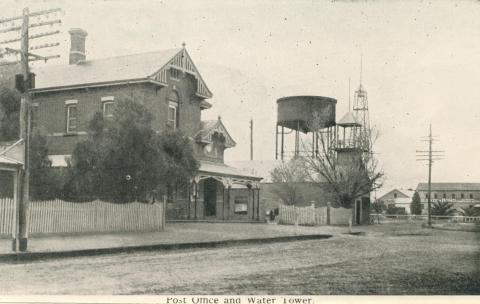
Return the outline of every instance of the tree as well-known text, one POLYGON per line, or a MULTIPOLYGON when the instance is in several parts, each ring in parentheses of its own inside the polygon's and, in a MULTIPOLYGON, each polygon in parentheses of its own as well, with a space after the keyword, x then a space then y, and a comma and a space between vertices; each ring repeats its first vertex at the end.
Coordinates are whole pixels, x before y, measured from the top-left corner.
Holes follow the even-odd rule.
POLYGON ((420 196, 418 192, 416 190, 412 198, 412 201, 410 207, 411 214, 416 215, 420 215, 422 212, 422 206, 420 196))
POLYGON ((462 207, 460 211, 460 213, 464 216, 473 217, 480 216, 480 208, 476 208, 472 205, 471 205, 467 207, 462 207))
POLYGON ((198 164, 193 155, 193 150, 189 141, 179 131, 158 133, 152 128, 153 114, 144 105, 129 98, 117 100, 113 119, 104 119, 101 113, 95 114, 89 125, 89 138, 85 141, 77 144, 72 155, 69 172, 69 181, 65 191, 71 198, 84 199, 91 199, 97 197, 113 200, 117 202, 126 202, 145 199, 147 195, 158 189, 165 193, 168 187, 182 182, 186 184, 198 168, 198 164))
MULTIPOLYGON (((314 120, 310 123, 310 127, 314 132, 319 141, 320 149, 317 153, 313 154, 309 153, 302 157, 305 170, 307 172, 308 180, 321 187, 327 183, 331 192, 336 199, 336 203, 345 208, 349 208, 354 204, 355 200, 363 196, 368 195, 374 190, 382 187, 384 174, 382 170, 378 168, 378 162, 371 151, 376 134, 373 130, 368 130, 370 143, 367 151, 359 148, 345 149, 340 153, 332 147, 330 136, 320 128, 319 116, 314 113, 314 120), (371 134, 375 136, 370 140, 371 134)), ((308 151, 312 151, 312 145, 304 148, 308 151)))
POLYGON ((453 203, 452 203, 445 201, 439 201, 437 202, 433 202, 431 208, 431 215, 440 216, 451 216, 455 214, 457 210, 453 208, 453 203))
POLYGON ((300 188, 302 183, 306 182, 307 177, 306 172, 300 162, 300 159, 293 159, 288 162, 283 162, 275 168, 270 172, 273 184, 273 193, 287 205, 292 205, 300 201, 302 197, 300 188))
POLYGON ((378 214, 383 213, 387 208, 384 202, 380 200, 376 200, 372 205, 371 207, 374 212, 378 214))
POLYGON ((16 90, 1 86, 0 89, 0 141, 9 141, 14 140, 19 138, 19 122, 20 100, 20 95, 16 90))
POLYGON ((48 157, 48 151, 46 138, 38 132, 36 132, 31 136, 29 158, 30 156, 30 197, 35 200, 43 200, 54 199, 57 195, 61 187, 59 179, 57 176, 60 173, 52 170, 51 163, 48 157))

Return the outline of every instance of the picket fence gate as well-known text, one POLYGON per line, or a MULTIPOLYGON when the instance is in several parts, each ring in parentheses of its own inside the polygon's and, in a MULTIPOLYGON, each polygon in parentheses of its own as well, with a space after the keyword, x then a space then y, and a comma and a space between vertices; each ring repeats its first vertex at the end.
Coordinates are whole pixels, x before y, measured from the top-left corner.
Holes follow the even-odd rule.
MULTIPOLYGON (((73 233, 108 232, 158 231, 163 229, 165 213, 163 204, 146 204, 137 202, 122 204, 115 204, 96 200, 91 202, 77 203, 69 202, 57 199, 48 201, 31 201, 29 204, 27 228, 29 233, 33 234, 54 233, 73 233)), ((14 203, 12 199, 0 199, 0 234, 10 234, 14 231, 15 211, 14 203)))

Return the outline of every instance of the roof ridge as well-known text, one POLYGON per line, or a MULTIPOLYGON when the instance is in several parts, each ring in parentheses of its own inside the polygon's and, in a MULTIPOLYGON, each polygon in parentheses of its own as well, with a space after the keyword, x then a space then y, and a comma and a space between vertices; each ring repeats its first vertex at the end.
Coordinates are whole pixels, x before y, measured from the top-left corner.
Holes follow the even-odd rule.
POLYGON ((170 48, 168 49, 163 49, 154 51, 140 52, 130 54, 118 55, 111 56, 107 57, 103 57, 91 59, 86 60, 81 63, 77 64, 64 64, 52 65, 48 66, 34 67, 34 69, 36 69, 40 68, 40 69, 52 67, 73 66, 82 66, 83 64, 87 64, 93 62, 105 60, 110 59, 116 59, 124 57, 129 57, 139 55, 143 55, 157 53, 177 50, 181 52, 182 48, 170 48))

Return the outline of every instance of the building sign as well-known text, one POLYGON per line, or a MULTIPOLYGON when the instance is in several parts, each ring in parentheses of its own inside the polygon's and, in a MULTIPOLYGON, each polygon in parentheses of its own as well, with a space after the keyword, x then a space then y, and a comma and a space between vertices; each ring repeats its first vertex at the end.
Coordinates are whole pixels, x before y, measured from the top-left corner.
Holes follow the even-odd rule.
POLYGON ((234 200, 234 212, 237 213, 241 214, 245 214, 247 213, 248 205, 248 197, 246 196, 236 196, 234 200))

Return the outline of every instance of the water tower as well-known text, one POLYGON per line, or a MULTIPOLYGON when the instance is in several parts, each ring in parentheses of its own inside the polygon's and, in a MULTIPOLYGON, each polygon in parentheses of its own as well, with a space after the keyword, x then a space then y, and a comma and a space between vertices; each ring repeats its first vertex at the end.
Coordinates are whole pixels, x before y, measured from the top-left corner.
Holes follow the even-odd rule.
POLYGON ((291 96, 281 98, 277 100, 277 114, 276 137, 276 159, 284 160, 285 154, 285 134, 295 134, 293 156, 296 157, 300 155, 300 133, 307 134, 312 133, 312 155, 318 154, 318 132, 326 132, 327 144, 334 146, 335 140, 335 122, 336 106, 337 100, 333 98, 320 96, 291 96))

